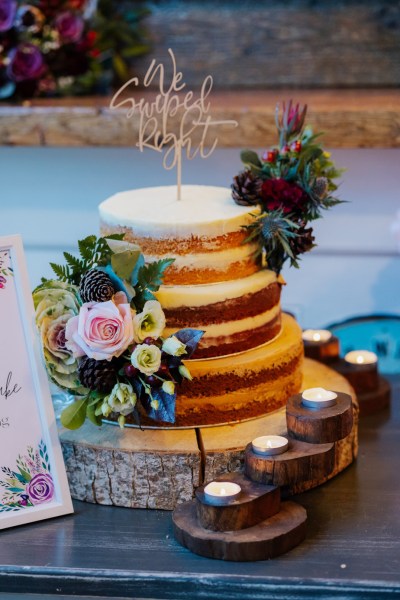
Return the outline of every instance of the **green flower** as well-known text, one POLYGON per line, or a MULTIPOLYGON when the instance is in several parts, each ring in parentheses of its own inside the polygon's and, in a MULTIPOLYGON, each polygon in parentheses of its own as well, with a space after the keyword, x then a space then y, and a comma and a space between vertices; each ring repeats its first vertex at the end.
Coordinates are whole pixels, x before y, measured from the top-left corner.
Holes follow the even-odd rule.
POLYGON ((151 375, 156 372, 159 368, 161 363, 161 350, 157 346, 153 345, 142 344, 137 346, 131 356, 131 361, 132 365, 136 367, 140 372, 146 375, 151 375))
POLYGON ((52 280, 46 282, 35 289, 33 293, 33 299, 35 310, 35 320, 40 334, 44 357, 49 376, 58 386, 67 389, 76 394, 84 394, 89 391, 81 385, 77 374, 78 364, 71 352, 65 345, 65 328, 69 319, 77 315, 81 304, 77 286, 59 281, 52 280))
POLYGON ((142 312, 135 315, 133 320, 134 334, 134 339, 136 343, 141 343, 148 337, 157 338, 161 335, 165 327, 165 316, 160 303, 155 300, 150 300, 145 303, 142 312))
POLYGON ((137 402, 137 396, 130 383, 116 383, 114 386, 110 394, 104 399, 104 403, 107 403, 113 412, 120 413, 120 415, 126 416, 132 412, 137 402))
POLYGON ((174 356, 181 356, 187 353, 186 345, 179 340, 174 334, 164 341, 162 346, 162 350, 168 354, 174 356))

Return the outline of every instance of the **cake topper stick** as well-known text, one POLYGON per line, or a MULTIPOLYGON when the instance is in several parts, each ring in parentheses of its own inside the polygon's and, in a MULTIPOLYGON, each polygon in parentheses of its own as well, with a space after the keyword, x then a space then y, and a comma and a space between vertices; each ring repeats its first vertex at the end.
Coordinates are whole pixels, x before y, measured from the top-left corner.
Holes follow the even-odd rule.
POLYGON ((186 91, 186 84, 182 81, 183 73, 177 70, 175 57, 173 51, 168 49, 172 64, 172 78, 169 85, 165 82, 165 71, 164 64, 153 59, 141 83, 144 88, 148 88, 153 82, 158 82, 159 93, 151 102, 143 97, 137 100, 133 97, 126 96, 127 92, 141 85, 137 76, 127 82, 115 93, 110 103, 110 109, 117 109, 123 107, 128 107, 127 118, 132 118, 136 113, 139 118, 137 147, 142 151, 147 147, 159 152, 164 152, 163 165, 166 170, 170 170, 176 167, 177 179, 177 199, 181 200, 182 157, 183 151, 189 161, 198 155, 202 158, 209 158, 219 142, 215 134, 212 143, 206 148, 205 144, 208 131, 217 126, 230 125, 235 127, 239 124, 233 120, 213 120, 210 111, 210 103, 207 99, 211 92, 213 84, 213 78, 209 74, 204 80, 197 98, 192 90, 186 91))

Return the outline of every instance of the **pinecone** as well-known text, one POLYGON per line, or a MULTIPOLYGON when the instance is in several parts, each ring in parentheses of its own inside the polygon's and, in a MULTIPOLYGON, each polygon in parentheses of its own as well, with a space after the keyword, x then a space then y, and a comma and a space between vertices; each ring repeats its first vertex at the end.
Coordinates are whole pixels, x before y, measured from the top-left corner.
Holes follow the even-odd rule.
POLYGON ((322 200, 327 196, 328 190, 328 181, 326 177, 318 177, 315 181, 312 190, 315 195, 321 200, 322 200))
POLYGON ((315 238, 312 234, 313 234, 313 229, 311 228, 306 229, 304 225, 301 225, 299 229, 296 230, 296 237, 290 238, 289 243, 292 251, 295 257, 306 252, 310 250, 315 246, 314 242, 315 238))
POLYGON ((118 365, 117 360, 106 361, 108 360, 102 360, 98 361, 88 357, 84 357, 79 361, 78 372, 79 379, 83 386, 92 390, 96 390, 100 392, 107 393, 111 391, 117 381, 118 365))
POLYGON ((112 282, 109 276, 105 273, 96 269, 91 269, 84 274, 81 280, 79 288, 79 292, 83 302, 89 302, 93 301, 98 302, 104 302, 111 299, 115 292, 112 282))
POLYGON ((260 201, 259 197, 262 181, 253 175, 251 171, 247 170, 241 172, 235 177, 231 186, 232 190, 232 197, 236 204, 246 206, 255 205, 260 201))

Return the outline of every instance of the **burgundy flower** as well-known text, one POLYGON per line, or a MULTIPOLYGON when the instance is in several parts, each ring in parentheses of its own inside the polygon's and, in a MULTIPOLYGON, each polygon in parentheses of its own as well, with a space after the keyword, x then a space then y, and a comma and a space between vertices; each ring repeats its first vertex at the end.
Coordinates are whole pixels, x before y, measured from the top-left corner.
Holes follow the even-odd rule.
POLYGON ((10 53, 10 62, 7 68, 7 74, 11 80, 18 82, 35 79, 39 78, 44 72, 45 68, 42 54, 35 45, 28 43, 21 44, 10 53))
POLYGON ((27 486, 26 490, 30 500, 34 506, 45 502, 49 502, 53 498, 54 494, 54 484, 51 475, 47 474, 36 474, 31 480, 27 486))
POLYGON ((0 0, 0 32, 8 31, 12 27, 16 12, 17 8, 17 4, 16 0, 0 0))
POLYGON ((263 182, 261 189, 261 195, 264 208, 268 211, 271 211, 281 209, 285 215, 286 213, 302 211, 308 199, 307 195, 301 187, 294 183, 287 182, 286 180, 280 178, 276 179, 269 179, 263 182))
POLYGON ((56 27, 61 38, 66 42, 77 42, 81 39, 84 28, 84 23, 82 19, 71 11, 66 11, 59 14, 55 22, 56 27))

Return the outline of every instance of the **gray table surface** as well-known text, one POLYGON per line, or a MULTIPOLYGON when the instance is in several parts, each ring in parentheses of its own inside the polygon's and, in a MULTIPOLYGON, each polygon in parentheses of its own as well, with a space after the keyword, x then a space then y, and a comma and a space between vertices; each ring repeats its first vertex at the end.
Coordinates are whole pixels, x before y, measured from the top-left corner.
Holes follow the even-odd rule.
POLYGON ((82 596, 177 599, 184 598, 235 598, 242 600, 261 598, 309 599, 316 598, 373 598, 400 597, 400 418, 400 376, 392 379, 394 393, 391 409, 361 420, 359 458, 354 464, 330 482, 295 499, 308 510, 308 532, 306 540, 294 550, 274 560, 248 563, 234 563, 208 559, 194 555, 174 541, 170 512, 127 509, 94 505, 76 502, 74 515, 7 530, 0 535, 0 592, 28 593, 82 596))

